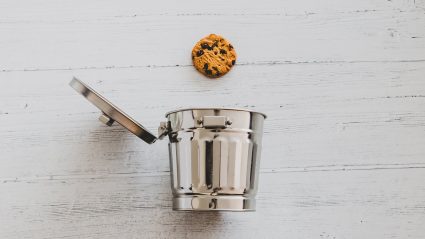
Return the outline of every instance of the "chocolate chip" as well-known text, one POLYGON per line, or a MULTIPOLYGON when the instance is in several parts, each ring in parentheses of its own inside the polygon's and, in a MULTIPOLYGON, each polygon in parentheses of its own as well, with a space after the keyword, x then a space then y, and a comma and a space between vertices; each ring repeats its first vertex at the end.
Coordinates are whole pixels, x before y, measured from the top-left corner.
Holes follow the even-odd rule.
POLYGON ((209 67, 208 63, 205 63, 203 68, 205 71, 208 70, 208 65, 209 67))
POLYGON ((210 46, 206 43, 202 43, 201 45, 202 49, 210 49, 210 46))
POLYGON ((233 48, 233 47, 230 43, 229 45, 229 50, 232 50, 233 48))
POLYGON ((203 55, 204 53, 204 51, 203 50, 199 50, 196 54, 197 57, 199 57, 203 55))
POLYGON ((206 68, 205 73, 208 75, 212 75, 212 71, 207 69, 206 68))
POLYGON ((212 46, 212 48, 219 46, 218 45, 218 41, 216 40, 212 46))
POLYGON ((232 60, 232 65, 235 65, 235 60, 232 60))
POLYGON ((219 71, 217 67, 212 67, 212 69, 216 71, 215 77, 216 75, 217 77, 221 75, 221 72, 219 71))
POLYGON ((220 54, 227 54, 227 51, 223 49, 220 49, 220 54))

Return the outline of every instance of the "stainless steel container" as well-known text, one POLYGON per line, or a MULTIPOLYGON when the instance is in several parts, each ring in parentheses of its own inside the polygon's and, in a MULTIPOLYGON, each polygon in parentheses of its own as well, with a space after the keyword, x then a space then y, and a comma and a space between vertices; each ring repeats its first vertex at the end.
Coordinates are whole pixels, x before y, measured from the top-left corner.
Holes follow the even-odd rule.
POLYGON ((146 142, 150 144, 166 136, 169 138, 169 154, 171 177, 171 185, 173 196, 173 210, 198 210, 215 211, 219 210, 242 211, 255 211, 255 198, 258 186, 259 166, 261 155, 261 144, 265 115, 261 113, 240 109, 212 108, 202 108, 182 109, 166 113, 166 121, 160 123, 158 138, 142 126, 84 83, 75 78, 69 84, 103 112, 99 119, 104 123, 110 126, 115 121, 146 142))

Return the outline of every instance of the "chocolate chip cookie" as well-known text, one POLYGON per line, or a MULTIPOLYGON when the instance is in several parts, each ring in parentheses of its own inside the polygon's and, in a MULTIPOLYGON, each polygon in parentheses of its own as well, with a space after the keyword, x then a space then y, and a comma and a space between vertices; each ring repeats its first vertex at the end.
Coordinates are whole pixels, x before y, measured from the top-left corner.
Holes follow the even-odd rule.
POLYGON ((229 72, 232 67, 236 61, 236 53, 232 45, 229 41, 218 35, 214 34, 210 34, 210 35, 203 38, 197 42, 192 51, 192 57, 193 63, 196 69, 200 72, 208 77, 215 78, 219 77, 229 72))

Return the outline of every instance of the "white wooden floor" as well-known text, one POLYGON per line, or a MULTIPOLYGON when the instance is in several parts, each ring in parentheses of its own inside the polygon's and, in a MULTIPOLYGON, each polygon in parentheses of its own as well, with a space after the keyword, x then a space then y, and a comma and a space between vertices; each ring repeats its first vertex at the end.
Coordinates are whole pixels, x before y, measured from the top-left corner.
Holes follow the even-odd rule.
POLYGON ((425 238, 425 0, 341 0, 183 1, 56 1, 52 0, 16 1, 0 0, 0 238, 338 238, 425 238), (97 121, 98 111, 67 85, 74 75, 90 84, 104 95, 154 132, 167 111, 183 107, 204 106, 243 107, 268 113, 265 128, 257 211, 250 213, 196 213, 172 211, 167 145, 165 140, 149 146, 117 125, 109 128, 97 121), (208 80, 195 71, 191 64, 190 52, 194 42, 210 33, 219 33, 233 42, 239 56, 237 64, 229 74, 219 80, 208 80))

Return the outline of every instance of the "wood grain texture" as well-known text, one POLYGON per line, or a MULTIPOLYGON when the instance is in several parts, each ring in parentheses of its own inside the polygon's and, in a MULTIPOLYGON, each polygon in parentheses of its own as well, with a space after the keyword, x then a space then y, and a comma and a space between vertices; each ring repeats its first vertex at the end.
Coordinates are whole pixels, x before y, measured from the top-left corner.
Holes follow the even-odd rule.
POLYGON ((0 238, 311 238, 425 238, 425 0, 403 1, 360 0, 356 1, 315 0, 223 1, 215 1, 207 5, 198 1, 142 3, 138 1, 66 1, 0 1, 0 182, 0 238), (133 117, 154 132, 167 111, 185 107, 207 106, 248 108, 264 112, 269 116, 265 125, 257 213, 185 213, 172 211, 167 146, 165 140, 149 146, 117 125, 108 128, 97 121, 99 112, 67 85, 73 75, 87 82, 133 117), (223 34, 235 45, 239 58, 233 70, 220 80, 207 80, 191 66, 190 50, 198 39, 211 32, 223 34))

